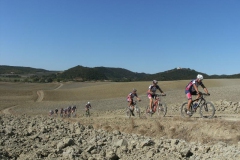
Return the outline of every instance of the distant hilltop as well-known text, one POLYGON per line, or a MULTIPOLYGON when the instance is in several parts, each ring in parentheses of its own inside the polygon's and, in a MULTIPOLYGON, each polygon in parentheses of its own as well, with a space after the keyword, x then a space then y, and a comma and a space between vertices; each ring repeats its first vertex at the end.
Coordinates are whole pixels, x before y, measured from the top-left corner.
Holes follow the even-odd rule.
POLYGON ((173 69, 162 72, 151 74, 133 72, 123 68, 100 67, 96 67, 92 68, 79 65, 68 69, 64 71, 51 71, 47 70, 28 67, 10 66, 0 65, 0 81, 9 81, 16 82, 20 81, 29 82, 51 82, 58 81, 56 82, 65 81, 81 81, 79 82, 88 81, 110 81, 119 82, 142 81, 150 81, 154 79, 159 80, 165 81, 176 80, 185 80, 194 78, 197 74, 201 74, 207 79, 231 78, 240 78, 240 74, 228 75, 209 75, 189 68, 185 68, 177 67, 173 69))

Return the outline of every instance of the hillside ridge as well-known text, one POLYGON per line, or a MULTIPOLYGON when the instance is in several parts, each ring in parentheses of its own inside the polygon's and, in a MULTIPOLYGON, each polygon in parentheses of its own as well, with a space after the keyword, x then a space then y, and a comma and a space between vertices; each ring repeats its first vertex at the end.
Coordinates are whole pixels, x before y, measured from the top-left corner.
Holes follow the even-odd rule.
MULTIPOLYGON (((68 69, 64 71, 49 71, 49 70, 26 67, 12 66, 0 65, 0 78, 3 77, 11 78, 19 79, 23 77, 27 78, 34 82, 69 81, 113 81, 117 82, 119 81, 123 82, 136 81, 147 81, 155 79, 160 80, 166 81, 175 80, 180 80, 193 79, 197 74, 201 74, 207 79, 233 78, 240 78, 240 74, 226 75, 210 75, 188 68, 176 68, 162 72, 157 72, 159 73, 152 74, 133 72, 129 70, 123 68, 103 67, 86 67, 79 65, 68 69)), ((5 81, 2 78, 1 81, 5 81)))

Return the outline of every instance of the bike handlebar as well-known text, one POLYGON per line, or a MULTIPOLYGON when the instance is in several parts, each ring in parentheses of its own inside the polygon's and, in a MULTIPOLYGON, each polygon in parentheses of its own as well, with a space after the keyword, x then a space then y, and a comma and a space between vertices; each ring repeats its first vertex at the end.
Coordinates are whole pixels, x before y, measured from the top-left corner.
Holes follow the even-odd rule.
POLYGON ((140 100, 134 100, 133 103, 136 103, 142 101, 140 100))
POLYGON ((200 92, 199 93, 200 95, 209 96, 210 96, 209 92, 208 94, 200 92))
POLYGON ((164 94, 155 94, 155 96, 166 96, 166 94, 162 95, 164 94))

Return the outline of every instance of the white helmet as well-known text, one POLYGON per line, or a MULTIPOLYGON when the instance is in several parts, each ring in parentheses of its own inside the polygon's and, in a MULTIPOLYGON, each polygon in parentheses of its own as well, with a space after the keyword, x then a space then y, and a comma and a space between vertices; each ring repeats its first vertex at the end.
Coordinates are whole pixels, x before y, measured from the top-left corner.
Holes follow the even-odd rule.
POLYGON ((153 80, 153 83, 156 84, 159 82, 157 80, 153 80))
POLYGON ((198 78, 196 79, 203 80, 203 76, 200 74, 198 74, 197 77, 198 78))
POLYGON ((89 104, 90 104, 90 102, 86 103, 89 104))

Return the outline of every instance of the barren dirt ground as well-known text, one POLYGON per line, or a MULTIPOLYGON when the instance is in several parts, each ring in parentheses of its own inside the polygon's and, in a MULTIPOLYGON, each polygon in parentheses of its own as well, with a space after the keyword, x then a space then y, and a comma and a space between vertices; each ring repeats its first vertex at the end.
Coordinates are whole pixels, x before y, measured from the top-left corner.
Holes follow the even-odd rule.
MULTIPOLYGON (((184 88, 188 81, 165 81, 158 83, 163 90, 168 95, 161 100, 167 104, 168 111, 165 117, 158 117, 156 114, 151 117, 147 117, 144 110, 148 102, 146 95, 147 88, 152 82, 131 82, 127 83, 93 82, 56 84, 46 85, 35 84, 35 85, 18 84, 16 88, 14 83, 0 84, 0 91, 7 94, 1 94, 0 100, 2 104, 0 107, 2 114, 25 114, 34 116, 40 114, 48 116, 49 110, 57 108, 65 108, 72 104, 77 106, 77 118, 64 118, 64 120, 73 121, 78 121, 83 124, 92 125, 97 129, 101 128, 109 131, 118 130, 124 132, 135 134, 140 134, 144 136, 164 137, 169 138, 183 139, 190 142, 213 143, 219 141, 223 141, 229 143, 237 143, 240 139, 240 113, 232 112, 217 111, 213 119, 201 119, 199 113, 195 113, 192 118, 181 118, 179 108, 186 100, 184 92, 184 88), (125 115, 125 107, 127 106, 126 97, 133 88, 137 88, 139 97, 143 100, 137 104, 142 111, 140 117, 137 116, 129 118, 125 115), (84 105, 89 101, 92 103, 91 117, 85 117, 84 105)), ((225 79, 221 80, 203 80, 212 96, 205 98, 212 102, 224 100, 230 102, 240 102, 239 96, 240 94, 240 79, 225 79)), ((61 118, 59 116, 55 118, 61 118)))

